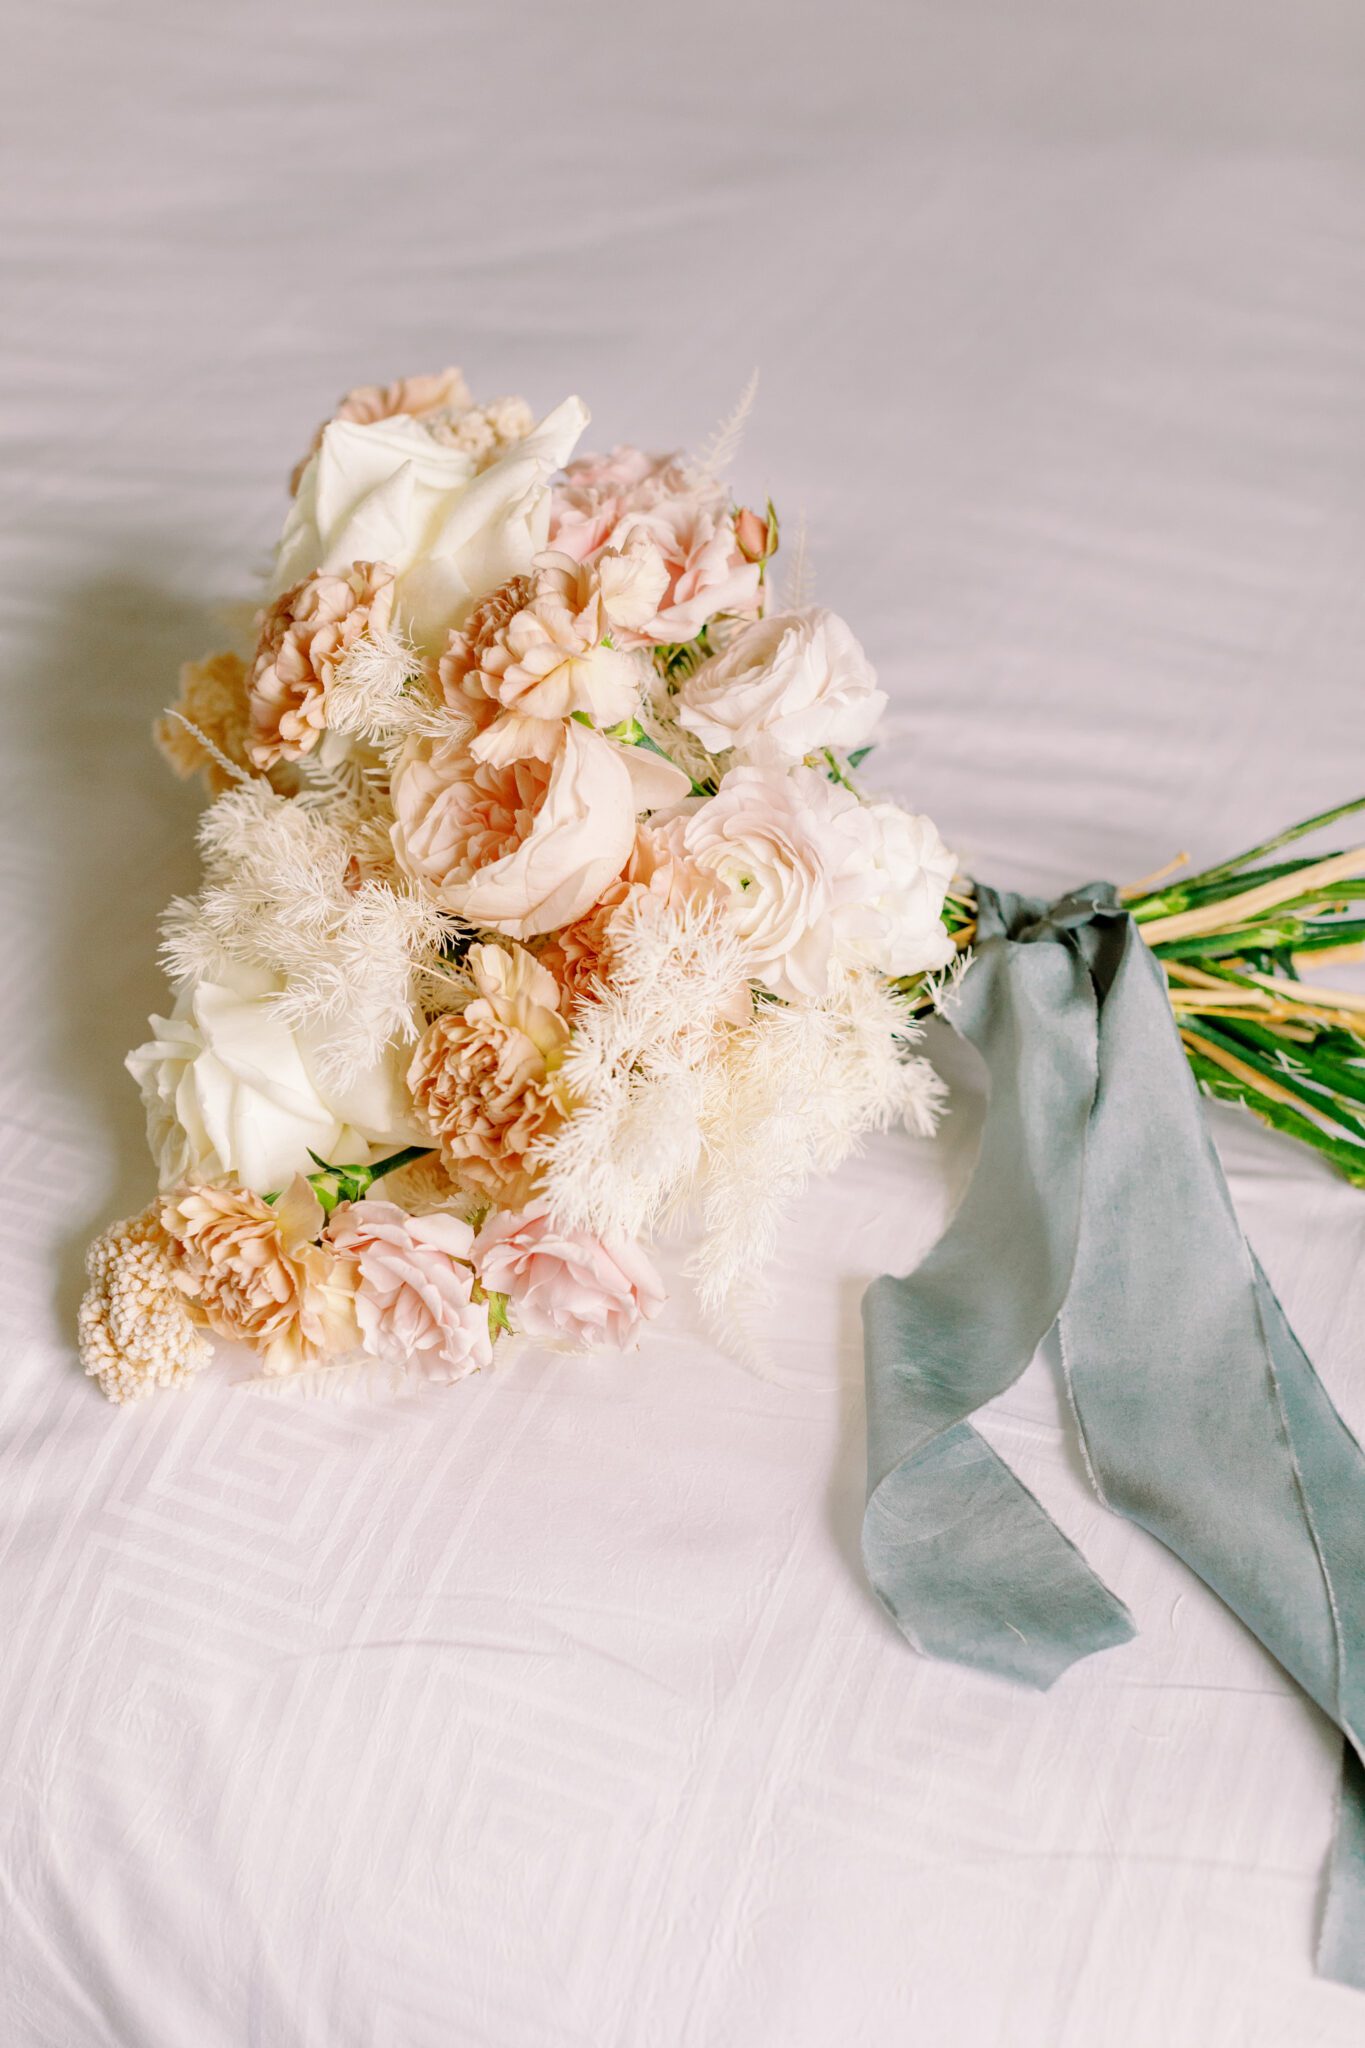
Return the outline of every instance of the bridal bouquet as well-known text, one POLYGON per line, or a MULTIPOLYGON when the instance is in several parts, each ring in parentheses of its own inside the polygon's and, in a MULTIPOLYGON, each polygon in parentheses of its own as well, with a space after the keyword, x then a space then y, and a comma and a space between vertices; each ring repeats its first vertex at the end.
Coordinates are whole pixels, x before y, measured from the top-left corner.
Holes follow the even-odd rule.
MULTIPOLYGON (((746 404, 701 455, 574 454, 588 414, 572 397, 538 423, 519 398, 477 406, 457 370, 349 392, 300 463, 253 645, 188 665, 155 738, 175 771, 204 778, 203 887, 165 913, 163 953, 175 1000, 127 1062, 144 1094, 159 1196, 93 1245, 79 1331, 85 1368, 116 1402, 187 1380, 208 1360, 214 1334, 255 1349, 259 1383, 302 1374, 319 1390, 376 1365, 448 1382, 487 1365, 509 1331, 572 1348, 628 1347, 665 1302, 649 1243, 685 1213, 699 1226, 690 1271, 712 1325, 732 1348, 751 1346, 745 1322, 790 1197, 878 1128, 933 1129, 942 1086, 915 1046, 920 1015, 954 987, 977 934, 979 903, 929 820, 864 792, 858 774, 886 699, 852 630, 804 597, 802 570, 776 590, 777 514, 735 504, 724 477, 746 404)), ((1341 807, 1216 868, 1122 892, 1128 915, 1158 957, 1185 1051, 1204 1090, 1243 1102, 1365 1181, 1365 998, 1301 981, 1302 962, 1359 946, 1362 851, 1318 861, 1268 858, 1341 807)))
POLYGON ((488 1364, 508 1331, 570 1347, 628 1347, 665 1301, 649 1240, 687 1208, 701 1224, 692 1270, 708 1313, 733 1342, 790 1195, 893 1119, 930 1129, 942 1091, 913 1044, 923 987, 957 959, 954 862, 929 820, 863 794, 856 773, 885 702, 863 650, 843 619, 773 585, 778 516, 736 506, 723 477, 737 419, 700 456, 573 453, 589 416, 572 397, 538 423, 518 398, 478 406, 456 370, 348 393, 301 463, 252 647, 190 664, 155 737, 174 769, 204 778, 203 887, 166 912, 163 951, 175 1001, 127 1063, 143 1090, 160 1195, 93 1245, 79 1331, 85 1367, 116 1402, 188 1380, 209 1358, 211 1335, 251 1345, 262 1377, 307 1374, 316 1387, 373 1364, 449 1382, 488 1364))
POLYGON ((913 1276, 877 1279, 865 1296, 869 1480, 862 1549, 869 1582, 911 1642, 929 1652, 1034 1687, 1133 1633, 1132 1616, 971 1425, 976 1410, 1013 1384, 1055 1324, 1074 1423, 1097 1491, 1202 1574, 1345 1733, 1347 1765, 1318 1955, 1324 1973, 1365 1988, 1365 1464, 1239 1229, 1196 1091, 1240 1102, 1365 1185, 1365 993, 1322 985, 1305 970, 1362 950, 1365 847, 1302 857, 1285 849, 1365 804, 1360 798, 1192 875, 1181 861, 1129 889, 1089 882, 1048 905, 962 879, 931 821, 864 792, 858 777, 885 699, 850 627, 775 578, 778 516, 735 504, 724 478, 737 420, 701 456, 574 455, 587 413, 571 398, 537 424, 519 399, 476 406, 454 370, 349 393, 301 463, 252 647, 189 665, 155 736, 173 768, 206 782, 202 889, 166 912, 163 950, 175 1001, 128 1063, 145 1097, 159 1195, 93 1245, 79 1334, 86 1371, 119 1403, 192 1378, 221 1336, 255 1351, 254 1385, 337 1388, 376 1370, 449 1382, 489 1365, 510 1332, 573 1349, 631 1346, 665 1300, 650 1241, 686 1213, 698 1228, 689 1270, 720 1338, 754 1350, 745 1319, 792 1194, 892 1121, 932 1129, 942 1088, 916 1046, 921 1014, 937 1005, 984 1058, 991 1083, 976 1170, 950 1227, 913 1276))

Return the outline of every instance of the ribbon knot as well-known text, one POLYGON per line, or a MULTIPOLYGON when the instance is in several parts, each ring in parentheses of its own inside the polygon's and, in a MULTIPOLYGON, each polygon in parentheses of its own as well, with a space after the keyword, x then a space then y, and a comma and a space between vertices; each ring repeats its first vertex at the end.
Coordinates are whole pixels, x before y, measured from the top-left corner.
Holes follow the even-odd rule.
POLYGON ((1164 1542, 1229 1605, 1344 1733, 1346 1762, 1336 1848, 1317 1961, 1322 1973, 1365 1990, 1365 1458, 1324 1390, 1240 1230, 1173 1021, 1161 969, 1109 884, 1091 883, 1051 904, 978 888, 978 943, 951 1018, 988 1065, 990 1094, 975 1174, 952 1224, 912 1276, 876 1280, 864 1297, 869 1455, 863 1555, 870 1582, 904 1633, 923 1651, 1036 1687, 1047 1687, 1075 1660, 1132 1637, 1133 1619, 1035 1499, 971 1426, 970 1415, 1016 1381, 1053 1325, 1058 1325, 1067 1387, 1090 1471, 1102 1501, 1164 1542))

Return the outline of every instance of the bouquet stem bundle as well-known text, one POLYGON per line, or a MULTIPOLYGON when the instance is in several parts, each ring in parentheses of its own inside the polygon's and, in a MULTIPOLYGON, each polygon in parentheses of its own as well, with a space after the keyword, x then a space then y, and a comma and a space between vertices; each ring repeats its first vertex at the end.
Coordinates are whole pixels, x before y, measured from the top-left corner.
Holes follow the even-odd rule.
MULTIPOLYGON (((1365 808, 1364 796, 1299 822, 1231 859, 1193 874, 1183 874, 1188 855, 1121 891, 1122 900, 1164 968, 1171 1005, 1196 1080, 1205 1094, 1245 1106, 1274 1128, 1310 1144, 1356 1185, 1365 1185, 1365 990, 1336 989, 1306 977, 1311 969, 1365 958, 1365 844, 1319 857, 1273 859, 1286 847, 1365 808)), ((950 894, 944 917, 961 952, 975 939, 975 901, 969 886, 950 894)))

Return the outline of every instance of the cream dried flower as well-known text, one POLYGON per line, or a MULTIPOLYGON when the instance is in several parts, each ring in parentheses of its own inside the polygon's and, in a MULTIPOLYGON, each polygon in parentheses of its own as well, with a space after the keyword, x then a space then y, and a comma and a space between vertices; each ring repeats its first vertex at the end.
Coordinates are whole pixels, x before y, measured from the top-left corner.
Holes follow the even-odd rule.
POLYGON ((355 1348, 358 1339, 354 1315, 355 1270, 314 1241, 323 1228, 323 1211, 308 1183, 299 1176, 273 1203, 230 1183, 185 1183, 161 1201, 161 1225, 168 1237, 179 1286, 196 1300, 206 1323, 221 1336, 250 1343, 262 1354, 265 1372, 274 1375, 299 1370, 355 1348))
POLYGON ((535 415, 523 397, 507 396, 483 405, 469 405, 461 410, 445 410, 431 419, 429 428, 435 440, 460 449, 472 457, 479 471, 490 466, 510 448, 527 438, 535 424, 535 415))
POLYGON ((200 773, 208 796, 219 796, 238 781, 223 764, 220 755, 249 773, 248 745, 250 720, 246 665, 238 655, 226 650, 181 666, 178 702, 154 722, 153 738, 160 752, 181 781, 200 773))
POLYGON ((470 948, 468 967, 477 993, 462 1011, 439 1016, 421 1037, 407 1076, 416 1111, 454 1179, 505 1205, 525 1200, 535 1176, 527 1154, 562 1122, 568 1104, 557 1075, 570 1030, 559 1009, 560 992, 552 976, 523 949, 485 944, 470 948))
POLYGON ((78 1311, 78 1339, 82 1365, 109 1400, 119 1404, 143 1398, 157 1388, 183 1385, 209 1361, 212 1345, 196 1324, 175 1272, 170 1244, 154 1206, 109 1227, 89 1248, 85 1262, 90 1284, 78 1311))
POLYGON ((367 633, 387 631, 393 607, 395 571, 386 564, 357 561, 343 574, 317 573, 286 591, 261 614, 258 649, 250 680, 250 758, 263 770, 281 759, 298 759, 316 745, 326 724, 326 695, 346 657, 367 633))

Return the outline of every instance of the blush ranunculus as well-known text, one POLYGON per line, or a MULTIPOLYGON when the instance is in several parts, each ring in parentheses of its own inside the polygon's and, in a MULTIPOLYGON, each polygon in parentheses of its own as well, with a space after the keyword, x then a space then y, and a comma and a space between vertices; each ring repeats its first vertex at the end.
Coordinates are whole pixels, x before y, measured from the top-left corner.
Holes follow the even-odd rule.
POLYGON ((535 1200, 520 1211, 493 1213, 475 1239, 473 1256, 483 1287, 508 1297, 513 1326, 530 1337, 585 1348, 627 1349, 637 1339, 641 1325, 661 1312, 667 1297, 661 1279, 639 1244, 625 1239, 608 1243, 584 1231, 563 1231, 551 1221, 544 1200, 535 1200))
POLYGON ((865 652, 843 619, 822 608, 806 607, 790 613, 766 617, 741 628, 721 653, 699 666, 682 684, 677 694, 677 720, 714 754, 733 752, 741 759, 793 763, 823 747, 852 750, 869 738, 887 704, 865 652))
POLYGON ((941 920, 942 901, 953 875, 954 863, 928 819, 913 819, 893 805, 868 805, 814 769, 746 765, 730 770, 713 797, 686 811, 681 840, 687 855, 728 890, 736 927, 747 943, 754 979, 782 998, 824 997, 834 966, 868 966, 888 974, 906 974, 945 965, 954 952, 941 920))

